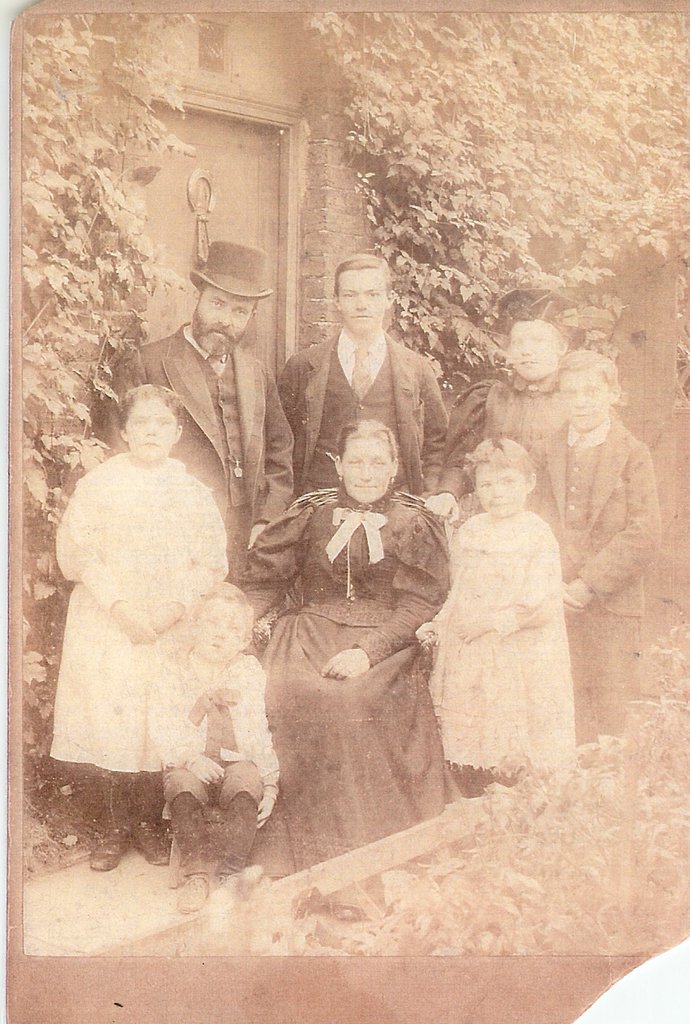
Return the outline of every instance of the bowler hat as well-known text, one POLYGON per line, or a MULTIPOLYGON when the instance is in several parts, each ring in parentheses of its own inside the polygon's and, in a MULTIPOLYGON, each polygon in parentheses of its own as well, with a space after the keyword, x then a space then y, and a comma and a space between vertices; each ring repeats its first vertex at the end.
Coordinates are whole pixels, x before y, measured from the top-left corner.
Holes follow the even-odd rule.
POLYGON ((207 260, 203 266, 191 271, 190 276, 192 282, 199 290, 206 283, 238 297, 257 299, 264 298, 272 294, 272 289, 266 287, 267 273, 267 255, 262 250, 225 241, 218 241, 210 243, 207 260))

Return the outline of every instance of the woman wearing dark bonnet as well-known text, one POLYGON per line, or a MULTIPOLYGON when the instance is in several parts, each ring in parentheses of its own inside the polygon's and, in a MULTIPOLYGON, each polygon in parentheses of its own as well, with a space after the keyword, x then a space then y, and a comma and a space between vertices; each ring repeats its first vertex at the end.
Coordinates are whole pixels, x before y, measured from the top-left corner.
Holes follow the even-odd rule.
POLYGON ((448 555, 442 524, 417 499, 391 490, 397 469, 396 442, 389 429, 374 420, 344 428, 336 462, 340 487, 305 495, 264 531, 251 552, 242 583, 259 616, 290 592, 294 608, 277 621, 263 661, 267 674, 267 709, 281 768, 281 804, 296 870, 408 828, 443 811, 443 760, 431 702, 414 631, 440 609, 448 590, 448 555))

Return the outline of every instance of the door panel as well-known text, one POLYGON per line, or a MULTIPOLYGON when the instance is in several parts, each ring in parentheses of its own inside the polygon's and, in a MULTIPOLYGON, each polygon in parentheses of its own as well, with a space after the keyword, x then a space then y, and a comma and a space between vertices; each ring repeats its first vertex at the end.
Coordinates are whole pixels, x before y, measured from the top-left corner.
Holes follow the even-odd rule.
POLYGON ((208 172, 213 183, 215 206, 208 218, 208 240, 228 240, 263 248, 269 256, 269 286, 274 289, 273 295, 259 302, 257 316, 248 329, 247 343, 255 346, 256 353, 275 372, 284 360, 285 311, 284 304, 285 287, 281 277, 285 267, 284 232, 281 228, 281 219, 286 216, 281 197, 281 168, 283 136, 279 128, 201 111, 194 110, 167 119, 172 133, 195 149, 195 157, 178 154, 168 156, 161 169, 146 190, 149 236, 162 250, 161 254, 164 267, 178 275, 180 280, 168 290, 158 288, 148 306, 151 341, 166 335, 190 320, 197 293, 189 279, 189 271, 195 263, 197 224, 187 199, 187 181, 196 168, 208 172))

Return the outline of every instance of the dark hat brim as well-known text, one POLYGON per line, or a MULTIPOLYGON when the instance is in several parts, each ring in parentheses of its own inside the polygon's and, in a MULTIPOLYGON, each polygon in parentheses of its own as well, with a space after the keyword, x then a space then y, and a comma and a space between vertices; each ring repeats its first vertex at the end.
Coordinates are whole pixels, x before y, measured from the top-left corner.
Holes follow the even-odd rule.
POLYGON ((247 282, 229 275, 218 275, 214 278, 209 276, 198 270, 190 271, 190 278, 195 287, 199 289, 206 283, 229 294, 242 298, 258 299, 265 298, 273 294, 273 289, 263 289, 258 291, 247 282))

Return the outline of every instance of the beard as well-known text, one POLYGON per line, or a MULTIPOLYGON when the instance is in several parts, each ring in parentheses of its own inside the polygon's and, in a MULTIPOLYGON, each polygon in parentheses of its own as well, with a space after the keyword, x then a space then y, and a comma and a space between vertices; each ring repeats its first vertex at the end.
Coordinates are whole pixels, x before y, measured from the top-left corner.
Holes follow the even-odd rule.
POLYGON ((191 328, 194 339, 197 343, 209 356, 219 358, 230 352, 235 346, 239 339, 232 330, 215 323, 201 314, 196 308, 192 317, 191 328))

